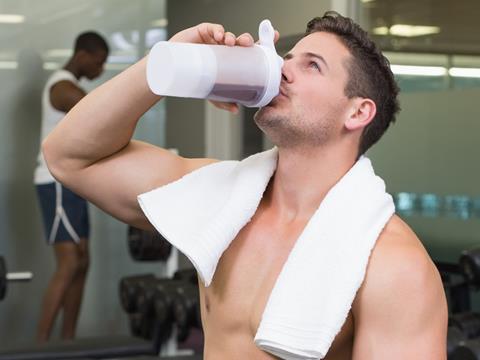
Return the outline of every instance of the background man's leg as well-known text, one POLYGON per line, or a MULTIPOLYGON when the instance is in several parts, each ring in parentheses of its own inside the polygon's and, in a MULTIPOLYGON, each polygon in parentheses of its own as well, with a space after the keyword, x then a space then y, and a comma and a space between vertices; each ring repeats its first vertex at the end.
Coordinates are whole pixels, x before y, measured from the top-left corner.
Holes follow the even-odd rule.
POLYGON ((89 266, 88 239, 82 238, 77 246, 78 260, 79 258, 78 266, 76 274, 66 292, 63 303, 63 322, 61 335, 63 339, 70 339, 74 338, 79 314, 83 297, 83 293, 89 266))
POLYGON ((44 342, 48 340, 57 314, 64 301, 65 294, 70 286, 78 271, 79 266, 78 245, 73 242, 67 241, 54 244, 54 249, 56 258, 57 266, 56 270, 51 279, 43 299, 41 314, 37 332, 37 341, 44 342))

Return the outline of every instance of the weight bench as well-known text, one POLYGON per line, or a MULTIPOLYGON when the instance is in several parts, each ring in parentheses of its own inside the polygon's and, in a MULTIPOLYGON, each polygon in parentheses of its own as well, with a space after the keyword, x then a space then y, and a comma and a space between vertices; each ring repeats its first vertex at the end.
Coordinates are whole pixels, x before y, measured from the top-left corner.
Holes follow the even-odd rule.
POLYGON ((149 341, 139 338, 128 336, 106 336, 102 337, 81 338, 69 341, 54 341, 39 345, 20 346, 4 350, 0 350, 0 360, 46 360, 89 359, 121 358, 145 355, 149 355, 158 356, 160 348, 160 341, 149 341))

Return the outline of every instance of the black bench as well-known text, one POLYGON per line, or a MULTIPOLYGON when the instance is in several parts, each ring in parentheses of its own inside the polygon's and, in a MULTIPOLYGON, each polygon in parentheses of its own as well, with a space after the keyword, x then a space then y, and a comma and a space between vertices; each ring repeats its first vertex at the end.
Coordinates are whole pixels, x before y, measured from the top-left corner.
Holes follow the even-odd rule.
POLYGON ((81 338, 70 341, 53 341, 45 344, 37 345, 18 346, 14 348, 0 350, 0 360, 41 360, 96 359, 121 358, 145 355, 158 356, 160 348, 160 341, 150 341, 130 336, 106 336, 104 337, 81 338))

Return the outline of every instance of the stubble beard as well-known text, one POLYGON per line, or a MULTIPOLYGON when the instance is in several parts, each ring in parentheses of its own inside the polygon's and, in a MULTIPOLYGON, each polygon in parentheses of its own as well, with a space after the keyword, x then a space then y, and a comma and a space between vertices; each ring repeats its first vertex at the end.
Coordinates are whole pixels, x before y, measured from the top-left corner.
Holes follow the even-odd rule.
POLYGON ((294 149, 295 148, 306 148, 323 146, 328 143, 332 136, 333 132, 333 127, 331 122, 326 120, 318 119, 309 122, 303 110, 298 108, 295 114, 290 114, 282 113, 276 109, 261 108, 254 116, 254 120, 257 125, 277 147, 294 149))

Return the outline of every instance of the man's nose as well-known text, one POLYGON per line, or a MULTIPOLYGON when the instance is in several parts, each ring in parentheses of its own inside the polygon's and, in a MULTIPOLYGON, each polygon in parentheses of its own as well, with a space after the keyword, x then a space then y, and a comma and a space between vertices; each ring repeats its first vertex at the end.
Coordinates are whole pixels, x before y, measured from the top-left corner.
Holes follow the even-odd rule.
POLYGON ((289 83, 291 83, 293 80, 293 71, 291 61, 289 61, 285 60, 282 69, 282 81, 289 83))

